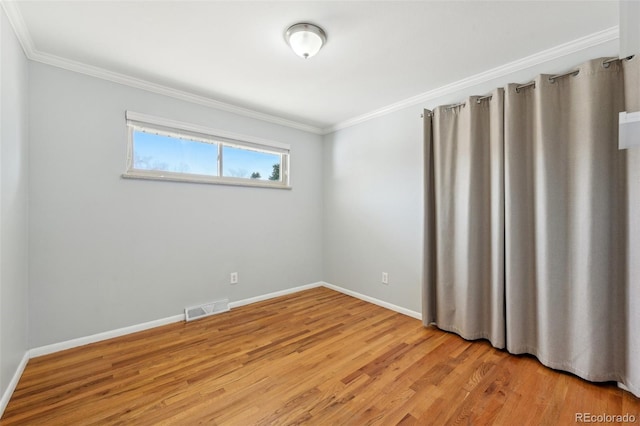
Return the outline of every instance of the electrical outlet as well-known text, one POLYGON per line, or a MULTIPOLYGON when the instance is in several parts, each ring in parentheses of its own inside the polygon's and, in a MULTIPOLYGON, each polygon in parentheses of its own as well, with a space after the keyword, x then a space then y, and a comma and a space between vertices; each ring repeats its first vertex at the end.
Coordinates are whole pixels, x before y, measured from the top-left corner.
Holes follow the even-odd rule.
POLYGON ((230 284, 237 284, 238 282, 238 273, 236 272, 232 272, 230 275, 230 284))
POLYGON ((382 283, 387 285, 389 284, 389 280, 388 273, 384 272, 382 272, 382 283))

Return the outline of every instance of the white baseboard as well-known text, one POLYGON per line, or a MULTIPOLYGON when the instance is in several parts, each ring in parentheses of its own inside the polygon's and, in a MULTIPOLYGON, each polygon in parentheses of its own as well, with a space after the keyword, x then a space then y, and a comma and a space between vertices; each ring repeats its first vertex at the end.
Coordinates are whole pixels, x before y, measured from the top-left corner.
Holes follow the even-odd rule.
MULTIPOLYGON (((169 317, 121 328, 92 335, 34 348, 30 350, 25 354, 0 402, 0 418, 5 409, 29 359, 113 338, 185 320, 183 313, 169 317)), ((347 289, 325 282, 317 282, 305 285, 266 294, 229 303, 230 309, 314 288, 325 287, 359 299, 417 319, 421 319, 421 314, 417 312, 347 289)))
POLYGON ((46 355, 68 349, 117 337, 177 322, 184 320, 184 314, 180 314, 165 318, 130 326, 86 336, 48 345, 34 348, 29 351, 30 358, 46 355))
MULTIPOLYGON (((181 314, 147 322, 91 335, 61 342, 34 348, 29 351, 30 358, 41 356, 80 346, 113 338, 177 322, 184 320, 184 314, 181 314)), ((258 302, 281 296, 286 295, 313 288, 322 286, 324 283, 318 282, 258 296, 229 303, 229 309, 258 302)))
MULTIPOLYGON (((130 326, 52 344, 34 348, 28 352, 29 358, 32 358, 49 354, 129 334, 185 320, 184 319, 184 314, 177 315, 130 326)), ((322 286, 377 305, 409 316, 414 318, 421 319, 421 314, 393 304, 353 291, 331 284, 324 282, 317 282, 309 284, 266 294, 229 303, 230 309, 282 296, 296 293, 302 291, 322 286)))
POLYGON ((24 355, 7 387, 0 400, 0 419, 1 419, 8 404, 15 389, 30 358, 30 354, 28 350, 24 355))
MULTIPOLYGON (((109 331, 31 349, 25 353, 12 379, 0 400, 0 419, 3 414, 26 366, 29 359, 92 343, 141 331, 185 320, 183 314, 169 317, 109 331)), ((414 311, 341 287, 325 282, 317 282, 309 284, 229 303, 230 309, 314 288, 323 287, 336 291, 408 316, 419 320, 423 319, 421 313, 414 311)), ((628 387, 621 383, 617 383, 619 387, 638 396, 638 390, 633 386, 628 387)))
POLYGON ((328 283, 324 282, 321 284, 325 287, 365 301, 394 311, 417 319, 422 320, 422 314, 418 312, 414 311, 389 303, 366 295, 350 290, 328 283))
POLYGON ((242 306, 278 297, 295 293, 313 288, 320 287, 325 283, 319 282, 305 285, 283 290, 262 295, 229 303, 229 308, 231 309, 242 306))

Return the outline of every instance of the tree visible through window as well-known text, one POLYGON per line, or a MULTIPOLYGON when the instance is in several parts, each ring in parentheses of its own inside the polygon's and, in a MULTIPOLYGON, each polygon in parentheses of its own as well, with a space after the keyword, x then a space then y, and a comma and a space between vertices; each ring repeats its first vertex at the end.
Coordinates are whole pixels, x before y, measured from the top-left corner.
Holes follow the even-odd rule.
POLYGON ((276 181, 280 180, 280 164, 273 164, 272 169, 273 167, 271 175, 269 176, 269 180, 276 181))
POLYGON ((204 181, 214 183, 240 184, 288 187, 288 175, 282 176, 281 169, 288 170, 289 150, 280 146, 271 146, 255 143, 218 138, 214 135, 201 133, 160 125, 149 124, 128 118, 131 113, 127 113, 130 130, 129 167, 124 177, 155 178, 169 180, 184 180, 204 181))
MULTIPOLYGON (((248 178, 262 180, 266 180, 269 175, 274 164, 280 165, 280 155, 266 152, 231 146, 223 146, 222 150, 223 166, 223 176, 241 178, 248 178)), ((272 180, 269 176, 269 180, 272 180)))

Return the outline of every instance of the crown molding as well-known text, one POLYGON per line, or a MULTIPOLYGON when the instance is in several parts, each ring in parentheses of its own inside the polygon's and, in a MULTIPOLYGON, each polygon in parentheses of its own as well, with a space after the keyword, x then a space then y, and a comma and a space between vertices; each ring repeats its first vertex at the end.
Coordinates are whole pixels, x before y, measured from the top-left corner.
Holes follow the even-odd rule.
POLYGON ((509 63, 420 94, 324 128, 317 127, 223 102, 207 97, 116 72, 38 51, 34 45, 22 16, 14 1, 0 0, 2 6, 27 57, 31 60, 125 85, 192 103, 291 128, 319 135, 326 135, 411 106, 428 103, 437 98, 487 82, 573 53, 615 40, 619 38, 619 27, 615 26, 568 42, 509 63))
POLYGON ((619 27, 615 26, 610 28, 588 35, 537 53, 489 70, 437 88, 370 112, 339 123, 333 126, 323 129, 323 134, 327 134, 371 120, 414 105, 427 103, 440 97, 484 83, 494 79, 502 77, 576 52, 615 40, 619 38, 619 27))
POLYGON ((10 23, 26 56, 31 60, 30 52, 36 51, 22 15, 18 9, 15 1, 0 0, 0 5, 5 12, 10 23))
POLYGON ((219 101, 212 98, 181 90, 124 74, 115 72, 58 56, 38 51, 35 46, 21 14, 15 2, 11 1, 1 0, 1 4, 27 57, 31 60, 64 69, 151 92, 196 104, 283 126, 319 135, 323 134, 323 130, 317 127, 265 113, 219 101))
POLYGON ((67 59, 57 56, 35 51, 30 58, 35 61, 87 75, 110 81, 188 102, 208 107, 267 122, 316 134, 322 134, 323 130, 316 127, 253 110, 219 101, 210 98, 145 80, 67 59))

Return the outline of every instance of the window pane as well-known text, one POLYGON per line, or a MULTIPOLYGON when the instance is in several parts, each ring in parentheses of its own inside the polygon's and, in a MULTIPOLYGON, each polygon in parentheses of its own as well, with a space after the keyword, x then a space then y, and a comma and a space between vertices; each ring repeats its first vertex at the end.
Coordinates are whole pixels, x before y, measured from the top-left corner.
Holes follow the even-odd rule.
POLYGON ((244 178, 262 180, 280 181, 280 168, 281 158, 280 154, 275 154, 223 145, 223 176, 230 177, 244 178))
POLYGON ((140 170, 153 170, 213 176, 217 176, 217 155, 218 145, 214 144, 153 134, 135 130, 134 135, 133 152, 134 156, 132 168, 140 170))

